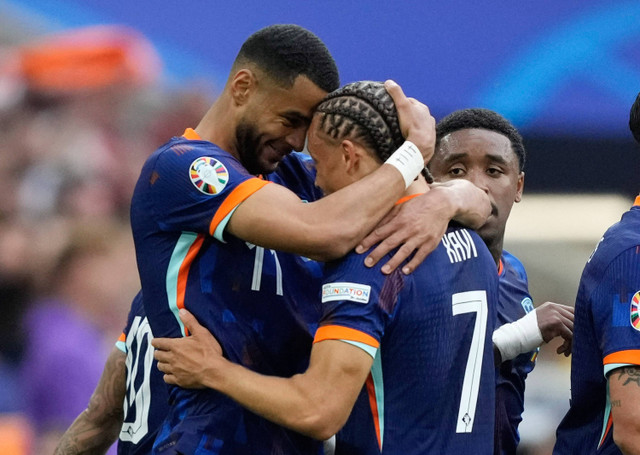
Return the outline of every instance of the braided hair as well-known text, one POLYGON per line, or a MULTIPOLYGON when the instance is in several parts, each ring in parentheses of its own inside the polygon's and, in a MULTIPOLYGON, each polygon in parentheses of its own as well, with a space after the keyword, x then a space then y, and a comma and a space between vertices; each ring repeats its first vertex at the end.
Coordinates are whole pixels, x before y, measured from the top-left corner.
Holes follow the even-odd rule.
MULTIPOLYGON (((328 94, 316 110, 316 115, 320 115, 319 128, 332 139, 339 140, 350 138, 357 140, 371 152, 382 164, 396 150, 402 145, 405 140, 400 128, 397 111, 393 99, 386 90, 382 82, 372 81, 358 81, 346 85, 328 94)), ((432 182, 429 178, 425 175, 427 181, 432 182)))

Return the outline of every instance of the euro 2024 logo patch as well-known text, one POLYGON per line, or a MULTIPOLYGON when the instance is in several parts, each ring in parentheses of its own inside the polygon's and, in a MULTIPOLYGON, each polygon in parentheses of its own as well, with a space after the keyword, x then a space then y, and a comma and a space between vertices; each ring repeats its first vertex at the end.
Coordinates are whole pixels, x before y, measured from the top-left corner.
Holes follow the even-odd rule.
POLYGON ((214 195, 220 193, 225 187, 229 180, 229 175, 228 171, 224 165, 216 159, 209 157, 200 157, 191 164, 189 172, 191 181, 196 188, 203 193, 209 195, 214 195))
POLYGON ((633 295, 631 300, 630 309, 630 323, 636 330, 640 331, 640 290, 633 295))

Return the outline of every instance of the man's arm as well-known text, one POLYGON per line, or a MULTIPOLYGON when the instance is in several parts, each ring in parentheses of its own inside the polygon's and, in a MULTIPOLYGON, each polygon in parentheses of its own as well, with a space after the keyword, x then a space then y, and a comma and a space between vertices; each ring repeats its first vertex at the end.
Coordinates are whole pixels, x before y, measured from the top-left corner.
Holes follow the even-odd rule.
POLYGON ((625 366, 614 370, 609 374, 608 379, 609 392, 613 425, 613 435, 614 441, 623 454, 628 455, 636 455, 640 454, 640 406, 637 404, 640 403, 640 366, 625 366))
POLYGON ((180 317, 192 336, 178 339, 156 338, 152 343, 156 350, 155 357, 167 383, 189 388, 208 387, 222 392, 253 412, 278 424, 320 440, 327 439, 337 432, 345 423, 370 370, 373 359, 361 349, 338 340, 327 340, 316 343, 312 349, 309 367, 305 373, 286 378, 261 375, 225 359, 215 338, 185 310, 180 310, 180 317))
MULTIPOLYGON (((227 226, 228 231, 237 237, 261 246, 295 253, 319 260, 329 260, 342 256, 352 249, 362 237, 366 235, 402 195, 406 186, 404 178, 395 166, 384 163, 378 170, 361 180, 321 200, 308 204, 303 204, 289 191, 276 185, 267 185, 254 193, 241 203, 233 213, 227 226)), ((388 82, 385 86, 393 98, 397 108, 402 131, 406 138, 417 146, 425 163, 432 157, 435 141, 435 121, 425 105, 405 96, 397 84, 388 82)))
POLYGON ((55 455, 92 455, 105 454, 111 445, 117 440, 123 421, 123 403, 126 390, 126 355, 114 346, 108 358, 101 378, 91 398, 88 406, 76 419, 63 435, 55 450, 55 455))
POLYGON ((401 270, 406 274, 411 273, 439 243, 450 221, 454 220, 473 229, 483 226, 491 212, 491 206, 487 194, 469 181, 459 179, 444 183, 432 184, 430 191, 398 206, 379 223, 376 228, 361 241, 356 250, 359 254, 366 251, 378 242, 380 244, 365 258, 365 264, 370 267, 374 265, 389 252, 400 245, 400 247, 393 257, 382 268, 382 273, 390 273, 398 266, 415 250, 414 256, 401 270))
POLYGON ((546 302, 516 321, 502 326, 495 330, 493 334, 494 352, 494 360, 496 365, 514 358, 518 355, 528 352, 538 347, 544 342, 548 343, 556 337, 560 337, 565 341, 556 349, 558 354, 570 355, 572 342, 574 317, 574 307, 551 302, 546 302))

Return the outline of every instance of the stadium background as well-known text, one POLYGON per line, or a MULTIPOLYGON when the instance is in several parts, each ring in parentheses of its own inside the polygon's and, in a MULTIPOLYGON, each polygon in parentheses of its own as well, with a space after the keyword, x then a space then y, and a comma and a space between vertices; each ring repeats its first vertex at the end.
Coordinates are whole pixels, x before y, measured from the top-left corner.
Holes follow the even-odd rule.
MULTIPOLYGON (((105 111, 127 145, 138 130, 146 133, 135 142, 134 158, 124 160, 130 168, 112 167, 110 172, 128 174, 113 192, 121 199, 99 216, 121 213, 140 160, 164 139, 196 121, 222 86, 241 42, 256 29, 272 23, 297 23, 319 34, 336 58, 343 83, 361 79, 396 79, 407 93, 428 104, 437 120, 457 108, 486 107, 498 111, 514 122, 523 134, 528 152, 524 201, 515 207, 507 231, 506 248, 521 258, 528 270, 534 302, 550 300, 572 304, 583 264, 605 229, 627 209, 639 189, 640 154, 627 129, 629 108, 640 88, 640 3, 633 1, 590 0, 518 2, 488 1, 336 1, 295 2, 283 0, 238 2, 146 0, 134 2, 119 0, 1 0, 0 5, 0 113, 7 132, 17 119, 31 120, 29 112, 9 118, 28 94, 37 91, 45 100, 78 98, 93 105, 95 112, 84 117, 99 122, 105 111), (137 61, 149 65, 124 81, 114 79, 95 87, 81 88, 78 79, 53 88, 33 77, 21 78, 10 64, 24 46, 42 46, 59 33, 74 35, 77 29, 98 25, 126 27, 109 31, 112 40, 120 32, 132 33, 132 40, 145 46, 137 61), (112 100, 127 100, 126 109, 112 100), (130 85, 117 94, 113 87, 130 85)), ((548 453, 554 430, 568 404, 569 362, 554 355, 553 346, 541 350, 539 363, 528 382, 522 453, 548 453)), ((23 188, 37 176, 19 172, 14 185, 3 183, 3 197, 17 200, 2 209, 0 247, 0 277, 3 283, 15 283, 16 257, 51 257, 47 265, 55 263, 55 251, 34 251, 40 243, 14 236, 16 228, 60 217, 58 202, 33 202, 32 194, 23 188)), ((27 307, 46 291, 15 298, 24 290, 3 284, 0 305, 6 325, 19 326, 27 307)), ((28 334, 8 327, 0 345, 9 380, 19 365, 28 334)), ((2 167, 1 172, 14 171, 25 158, 33 169, 38 159, 19 157, 22 149, 5 133, 0 157, 16 164, 2 167)), ((95 208, 61 211, 78 225, 89 216, 96 219, 95 208)), ((112 328, 101 328, 105 340, 121 327, 115 321, 112 328)), ((20 405, 5 405, 6 415, 15 415, 20 405)), ((118 277, 105 277, 106 282, 123 289, 118 277)), ((12 419, 5 432, 25 427, 12 419)), ((128 301, 118 306, 124 324, 128 301)), ((69 164, 62 159, 54 167, 59 170, 69 164)), ((25 288, 40 288, 27 278, 25 288)), ((29 275, 34 270, 19 270, 18 276, 29 275)), ((47 125, 37 127, 45 137, 47 125)))

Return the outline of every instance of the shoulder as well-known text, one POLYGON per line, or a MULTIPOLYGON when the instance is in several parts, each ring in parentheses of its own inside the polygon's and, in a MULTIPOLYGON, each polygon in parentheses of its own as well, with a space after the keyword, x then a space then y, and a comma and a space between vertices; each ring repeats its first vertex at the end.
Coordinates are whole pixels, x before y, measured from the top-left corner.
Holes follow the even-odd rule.
POLYGON ((526 282, 528 282, 527 274, 525 268, 523 264, 517 257, 505 250, 504 249, 501 258, 503 265, 505 269, 505 275, 510 271, 515 274, 521 279, 526 282))

